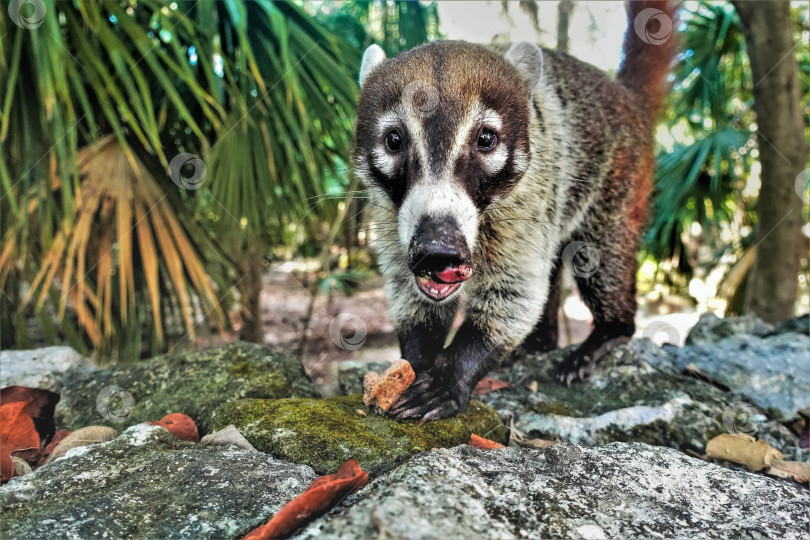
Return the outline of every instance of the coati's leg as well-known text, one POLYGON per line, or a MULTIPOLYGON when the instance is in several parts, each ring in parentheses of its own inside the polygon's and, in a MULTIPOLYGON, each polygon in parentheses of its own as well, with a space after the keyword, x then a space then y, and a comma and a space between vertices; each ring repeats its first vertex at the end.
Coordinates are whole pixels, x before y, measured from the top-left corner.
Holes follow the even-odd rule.
POLYGON ((398 331, 398 336, 402 358, 406 359, 416 373, 427 371, 435 365, 437 358, 442 350, 452 322, 452 318, 432 316, 426 320, 401 326, 398 331))
MULTIPOLYGON (((435 418, 445 418, 466 410, 473 389, 478 382, 522 341, 539 318, 547 283, 547 277, 540 286, 525 291, 522 282, 484 282, 470 295, 466 311, 466 318, 452 342, 440 355, 435 368, 417 376, 416 380, 388 412, 396 419, 420 418, 422 422, 435 418)), ((550 269, 544 268, 546 276, 550 269)))
POLYGON ((581 297, 592 313, 594 320, 594 328, 586 340, 562 362, 558 369, 559 380, 568 384, 576 380, 581 380, 593 370, 597 362, 616 345, 627 343, 635 331, 634 318, 637 306, 635 277, 637 268, 636 249, 638 241, 638 228, 634 219, 617 220, 611 216, 626 216, 626 213, 604 212, 592 222, 587 224, 588 228, 575 236, 574 240, 586 243, 588 248, 580 251, 569 264, 574 273, 581 297))
POLYGON ((559 311, 561 296, 561 264, 557 264, 552 272, 550 279, 548 296, 544 309, 544 313, 530 334, 515 351, 514 356, 541 353, 555 350, 558 346, 558 331, 559 311))

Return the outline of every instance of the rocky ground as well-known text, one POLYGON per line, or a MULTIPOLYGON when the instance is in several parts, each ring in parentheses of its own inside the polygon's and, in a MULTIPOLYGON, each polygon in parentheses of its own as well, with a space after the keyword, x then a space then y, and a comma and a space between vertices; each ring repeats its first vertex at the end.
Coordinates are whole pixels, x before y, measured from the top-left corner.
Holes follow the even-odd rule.
POLYGON ((810 462, 807 420, 810 415, 810 320, 806 317, 772 327, 750 317, 724 320, 705 315, 681 347, 658 347, 648 340, 634 340, 612 352, 585 383, 562 388, 549 375, 565 351, 520 358, 490 374, 504 388, 479 394, 464 416, 420 425, 388 421, 364 406, 357 393, 369 363, 343 362, 337 379, 345 396, 322 398, 297 360, 270 347, 236 343, 197 353, 171 355, 144 362, 101 369, 65 347, 0 353, 0 388, 16 384, 45 388, 61 394, 55 415, 57 429, 107 424, 123 433, 110 442, 74 448, 64 456, 0 487, 0 538, 238 538, 262 524, 320 475, 334 472, 346 459, 356 458, 372 478, 368 486, 296 534, 297 538, 589 538, 710 537, 733 538, 807 538, 810 533, 810 492, 805 484, 751 472, 740 466, 704 459, 706 442, 717 434, 743 432, 770 443, 792 461, 810 462), (252 445, 210 446, 178 440, 162 428, 141 423, 179 411, 191 416, 203 435, 232 424, 252 445), (513 447, 484 451, 466 445, 472 433, 507 444, 510 434, 561 442, 547 448, 513 447))

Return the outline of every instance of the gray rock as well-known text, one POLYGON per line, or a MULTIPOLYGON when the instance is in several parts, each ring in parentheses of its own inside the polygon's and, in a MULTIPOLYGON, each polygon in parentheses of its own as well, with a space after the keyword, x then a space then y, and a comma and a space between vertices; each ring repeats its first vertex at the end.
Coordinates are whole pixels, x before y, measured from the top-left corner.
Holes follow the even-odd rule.
POLYGON ((130 428, 117 438, 107 443, 71 449, 66 456, 25 476, 15 478, 0 488, 0 537, 25 539, 48 538, 82 539, 90 537, 117 538, 237 538, 262 524, 285 503, 302 492, 317 477, 310 467, 277 461, 268 456, 233 447, 207 449, 177 439, 161 428, 140 424, 130 428))
MULTIPOLYGON (((682 374, 684 366, 676 354, 697 348, 658 347, 647 339, 631 341, 628 345, 617 347, 601 361, 590 377, 569 387, 559 384, 554 377, 554 368, 572 348, 521 358, 512 365, 492 372, 489 377, 512 383, 514 387, 475 396, 497 411, 504 423, 513 421, 516 428, 529 436, 588 445, 606 444, 613 442, 642 442, 670 447, 695 454, 704 454, 707 440, 721 433, 742 432, 765 439, 791 459, 806 461, 808 454, 800 448, 798 438, 778 422, 767 416, 756 404, 733 392, 727 392, 694 377, 682 374), (739 411, 747 414, 742 422, 734 417, 739 411), (538 390, 534 393, 528 387, 535 380, 538 390)), ((721 349, 710 353, 724 358, 721 349)), ((722 342, 705 346, 723 348, 722 342)))
POLYGON ((723 411, 735 398, 699 380, 653 366, 646 361, 658 357, 660 362, 671 362, 669 355, 649 341, 643 340, 618 347, 602 360, 590 377, 583 382, 567 386, 559 384, 554 376, 554 367, 571 349, 557 351, 541 356, 525 357, 508 368, 492 372, 491 377, 512 383, 513 387, 475 397, 497 411, 505 423, 513 419, 516 428, 529 436, 588 445, 637 441, 666 446, 702 454, 709 437, 726 431, 721 421, 723 411), (537 392, 532 392, 528 387, 532 381, 537 381, 537 392))
POLYGON ((339 362, 338 369, 338 383, 341 395, 361 394, 364 392, 363 381, 366 374, 371 371, 382 373, 390 367, 391 362, 367 362, 351 360, 348 360, 339 362))
POLYGON ((771 325, 759 319, 756 315, 750 314, 738 317, 720 318, 712 313, 704 313, 699 319, 695 326, 691 329, 685 341, 685 345, 692 345, 715 342, 732 335, 739 334, 748 334, 758 336, 765 336, 774 329, 771 325))
POLYGON ((810 313, 804 315, 776 323, 771 334, 796 333, 810 335, 810 313))
POLYGON ((810 415, 810 336, 794 333, 784 333, 763 338, 744 334, 729 336, 718 341, 689 347, 668 349, 672 360, 671 367, 679 371, 689 368, 702 374, 713 381, 731 390, 734 395, 752 402, 774 419, 784 421, 796 418, 799 412, 810 415))
POLYGON ((671 449, 638 444, 616 443, 602 447, 586 448, 561 443, 542 451, 512 448, 484 452, 465 446, 434 451, 414 458, 360 492, 357 503, 337 509, 301 532, 296 539, 339 539, 554 538, 807 538, 810 510, 810 492, 794 483, 729 469, 689 457, 671 449))
POLYGON ((315 395, 314 387, 297 359, 261 345, 239 342, 198 352, 175 353, 140 362, 120 364, 95 372, 91 378, 74 378, 65 388, 55 412, 57 427, 73 430, 89 425, 106 425, 120 429, 145 421, 155 421, 170 413, 184 413, 195 421, 203 434, 208 432, 212 413, 221 403, 238 398, 266 398, 307 397, 315 395))
POLYGON ((0 351, 0 388, 16 385, 46 389, 57 393, 61 392, 67 380, 73 377, 87 377, 99 369, 90 359, 83 356, 70 347, 61 346, 27 350, 12 350, 0 351))

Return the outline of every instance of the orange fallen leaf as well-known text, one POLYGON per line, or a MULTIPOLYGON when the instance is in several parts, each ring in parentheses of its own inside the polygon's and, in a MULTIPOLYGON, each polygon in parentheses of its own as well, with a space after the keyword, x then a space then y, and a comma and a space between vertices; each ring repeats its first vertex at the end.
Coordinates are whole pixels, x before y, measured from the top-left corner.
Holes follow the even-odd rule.
POLYGON ((0 389, 0 404, 4 404, 21 401, 26 403, 24 411, 32 419, 41 440, 46 440, 54 434, 55 428, 54 414, 56 405, 60 399, 60 394, 44 389, 13 385, 0 389))
POLYGON ((17 401, 0 405, 0 482, 8 481, 14 474, 14 466, 10 456, 12 451, 40 447, 40 439, 32 419, 24 410, 28 404, 23 401, 17 401))
POLYGON ((372 372, 367 373, 364 379, 364 395, 363 400, 366 405, 375 404, 384 411, 388 411, 393 404, 397 402, 400 397, 413 382, 416 376, 408 360, 400 359, 392 364, 382 375, 372 372))
POLYGON ((197 443, 200 440, 198 430, 194 421, 189 417, 182 413, 173 413, 168 415, 156 422, 145 422, 150 425, 157 425, 162 427, 179 439, 197 443))
POLYGON ((485 377, 474 387, 473 392, 479 394, 484 394, 495 391, 505 388, 511 388, 513 384, 499 380, 487 377, 485 377))
POLYGON ((471 434, 470 441, 469 439, 468 445, 482 450, 490 450, 494 449, 505 448, 503 444, 481 437, 475 434, 471 434))
POLYGON ((341 466, 337 473, 323 476, 315 480, 303 493, 292 500, 283 507, 264 525, 254 530, 244 537, 243 540, 266 540, 287 537, 301 527, 324 514, 336 506, 348 496, 357 491, 367 484, 368 476, 356 460, 350 459, 341 466))

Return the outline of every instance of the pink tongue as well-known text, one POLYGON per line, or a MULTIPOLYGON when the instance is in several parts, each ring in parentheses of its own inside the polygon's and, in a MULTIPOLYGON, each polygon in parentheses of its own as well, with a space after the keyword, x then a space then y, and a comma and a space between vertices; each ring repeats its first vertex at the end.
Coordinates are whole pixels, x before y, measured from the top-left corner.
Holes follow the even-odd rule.
POLYGON ((436 277, 443 282, 448 283, 456 283, 464 281, 469 278, 472 273, 471 268, 467 265, 463 265, 456 267, 448 267, 438 272, 434 272, 435 277, 436 277))

